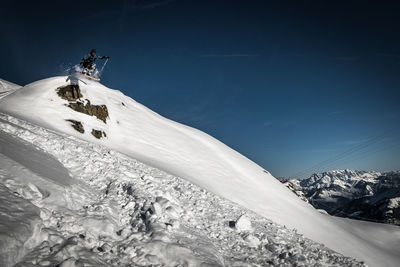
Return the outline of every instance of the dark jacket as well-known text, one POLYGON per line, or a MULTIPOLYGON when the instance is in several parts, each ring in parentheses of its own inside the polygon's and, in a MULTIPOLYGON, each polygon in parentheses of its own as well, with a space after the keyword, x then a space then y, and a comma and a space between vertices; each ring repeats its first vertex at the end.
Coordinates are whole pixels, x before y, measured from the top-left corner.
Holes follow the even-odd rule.
POLYGON ((86 55, 82 58, 82 60, 81 65, 85 68, 89 67, 94 64, 94 63, 97 59, 101 59, 110 58, 106 56, 101 56, 93 55, 90 53, 86 55))

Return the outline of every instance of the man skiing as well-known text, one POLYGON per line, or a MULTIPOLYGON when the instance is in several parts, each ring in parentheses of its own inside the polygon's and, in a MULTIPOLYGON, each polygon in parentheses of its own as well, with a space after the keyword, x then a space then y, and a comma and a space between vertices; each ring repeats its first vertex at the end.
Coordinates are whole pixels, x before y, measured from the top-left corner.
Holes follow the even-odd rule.
POLYGON ((82 62, 80 64, 82 67, 82 74, 84 74, 92 76, 94 71, 96 67, 96 64, 94 63, 96 60, 97 59, 109 59, 109 56, 101 56, 101 57, 96 55, 96 49, 92 49, 90 53, 84 56, 84 58, 82 58, 82 62))

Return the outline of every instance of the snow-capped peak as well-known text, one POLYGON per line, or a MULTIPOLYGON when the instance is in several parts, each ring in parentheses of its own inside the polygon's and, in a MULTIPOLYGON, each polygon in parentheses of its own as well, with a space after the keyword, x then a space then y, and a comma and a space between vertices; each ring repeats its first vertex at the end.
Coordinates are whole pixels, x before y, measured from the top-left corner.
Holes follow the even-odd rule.
POLYGON ((370 171, 365 171, 351 170, 348 169, 344 170, 335 170, 319 173, 315 173, 309 178, 301 181, 301 186, 307 187, 314 186, 318 186, 318 188, 328 187, 332 185, 332 184, 336 184, 340 186, 344 186, 345 184, 355 182, 361 179, 370 179, 372 180, 380 176, 382 174, 380 172, 370 171))

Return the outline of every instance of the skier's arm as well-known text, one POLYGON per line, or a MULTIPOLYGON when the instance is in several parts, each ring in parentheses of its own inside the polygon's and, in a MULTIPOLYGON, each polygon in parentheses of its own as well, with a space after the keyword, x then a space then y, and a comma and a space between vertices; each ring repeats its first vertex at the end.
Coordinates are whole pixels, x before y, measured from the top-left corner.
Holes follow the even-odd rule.
POLYGON ((85 56, 81 59, 83 60, 87 60, 90 56, 91 55, 88 54, 84 55, 85 56))
POLYGON ((100 57, 100 59, 109 59, 111 57, 107 56, 104 56, 100 57))

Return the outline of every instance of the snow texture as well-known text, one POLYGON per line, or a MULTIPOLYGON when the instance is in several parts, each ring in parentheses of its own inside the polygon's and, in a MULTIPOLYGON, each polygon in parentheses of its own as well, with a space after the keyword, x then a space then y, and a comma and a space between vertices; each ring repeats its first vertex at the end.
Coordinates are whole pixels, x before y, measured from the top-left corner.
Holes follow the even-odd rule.
POLYGON ((44 162, 59 160, 56 164, 44 167, 39 171, 22 157, 7 158, 8 152, 2 153, 0 184, 1 195, 8 199, 2 210, 4 214, 12 214, 11 219, 24 222, 23 229, 11 227, 6 218, 1 217, 2 224, 9 227, 2 232, 7 241, 3 243, 1 258, 3 266, 74 266, 256 266, 285 265, 308 266, 317 264, 327 266, 363 266, 359 262, 343 256, 283 226, 279 225, 236 204, 215 195, 185 180, 144 164, 111 149, 55 133, 7 115, 0 115, 1 135, 29 155, 36 155, 44 162), (10 259, 7 251, 18 251, 18 255, 10 259), (236 228, 228 227, 231 220, 236 220, 236 228), (64 176, 64 165, 72 177, 64 176), (60 184, 59 173, 66 180, 60 184), (19 210, 17 215, 10 213, 15 209, 19 210))
POLYGON ((0 79, 0 99, 13 92, 21 88, 23 87, 16 84, 6 81, 2 79, 0 79))
MULTIPOLYGON (((56 91, 58 87, 67 85, 66 77, 54 77, 30 84, 0 100, 0 110, 8 115, 2 115, 4 121, 0 129, 10 134, 31 142, 58 159, 74 179, 84 182, 86 186, 78 186, 85 198, 70 190, 74 205, 67 211, 60 205, 44 221, 57 222, 60 226, 51 226, 63 231, 64 245, 54 251, 67 251, 60 254, 96 262, 101 259, 81 256, 78 252, 68 252, 70 247, 83 247, 92 251, 97 244, 100 248, 97 252, 108 255, 100 261, 116 265, 128 263, 119 260, 136 258, 138 266, 149 264, 152 260, 161 264, 172 265, 176 255, 184 255, 187 265, 197 265, 199 260, 209 265, 229 265, 235 261, 241 267, 245 261, 261 265, 298 262, 308 266, 318 262, 327 265, 349 265, 357 263, 341 256, 295 233, 292 229, 338 252, 365 262, 372 266, 398 266, 400 262, 400 234, 398 227, 357 221, 324 215, 300 199, 261 167, 207 134, 164 118, 116 90, 109 89, 94 81, 79 82, 83 96, 95 105, 106 105, 110 114, 105 123, 93 117, 75 111, 66 106, 67 102, 57 96, 56 91), (244 214, 251 219, 252 233, 238 231, 228 226, 228 221, 235 221, 244 214), (67 120, 81 121, 84 128, 101 130, 107 134, 107 138, 97 139, 87 131, 83 134, 74 130, 67 120), (90 232, 92 237, 68 239, 80 232, 90 232), (113 249, 103 248, 102 237, 110 245, 113 249), (57 134, 34 125, 30 123, 56 131, 57 134), (109 256, 117 251, 117 259, 109 256), (257 239, 261 242, 256 250, 257 239), (120 210, 129 205, 127 211, 120 210), (88 228, 83 221, 90 222, 88 228), (151 241, 151 246, 144 245, 151 241)), ((43 255, 49 256, 47 249, 56 243, 43 247, 43 255)), ((31 259, 40 259, 36 248, 31 259)))

